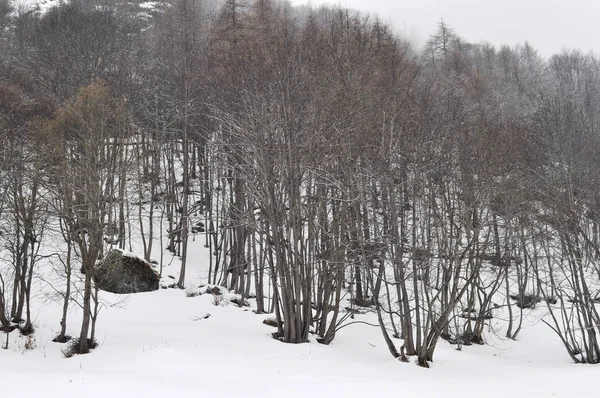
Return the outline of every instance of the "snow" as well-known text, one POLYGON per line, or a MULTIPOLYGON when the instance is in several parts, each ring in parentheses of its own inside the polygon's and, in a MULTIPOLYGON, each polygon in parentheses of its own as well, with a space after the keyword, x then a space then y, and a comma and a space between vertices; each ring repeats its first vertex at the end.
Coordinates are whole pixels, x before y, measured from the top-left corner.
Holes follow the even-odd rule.
MULTIPOLYGON (((313 337, 309 343, 297 345, 284 344, 270 337, 275 329, 262 323, 265 318, 272 318, 274 314, 256 315, 251 307, 238 307, 230 301, 240 297, 221 288, 222 296, 218 300, 210 293, 207 278, 209 251, 204 247, 205 237, 201 233, 190 236, 186 289, 160 289, 156 292, 120 295, 101 292, 103 306, 98 319, 96 334, 99 346, 89 354, 65 358, 62 352, 66 345, 50 341, 58 334, 62 302, 50 296, 53 292, 45 281, 52 280, 60 290, 60 277, 44 274, 52 271, 50 263, 40 266, 33 291, 46 292, 33 298, 32 308, 35 328, 35 349, 25 350, 26 338, 11 332, 8 350, 0 350, 0 383, 4 396, 84 397, 127 396, 161 397, 198 395, 216 397, 370 397, 374 396, 463 397, 597 397, 595 377, 599 369, 593 366, 573 364, 556 336, 540 319, 548 310, 542 305, 532 311, 526 310, 523 328, 517 341, 504 338, 507 316, 502 309, 494 310, 495 318, 485 336, 487 344, 483 346, 464 346, 461 351, 441 340, 430 369, 419 368, 414 362, 402 363, 389 355, 379 328, 357 323, 344 327, 329 346, 318 344, 313 337)), ((165 287, 178 281, 181 262, 166 251, 162 259, 163 269, 161 286, 165 287)), ((72 303, 67 331, 72 337, 79 334, 82 310, 72 303)), ((141 244, 136 238, 124 254, 140 258, 141 244)), ((375 314, 356 315, 354 320, 377 324, 375 314)), ((160 237, 155 237, 153 259, 160 260, 160 237)), ((155 231, 167 231, 166 221, 163 226, 156 224, 155 231)), ((399 348, 402 341, 393 340, 399 348)), ((0 333, 0 345, 5 335, 0 333)))
MULTIPOLYGON (((60 4, 68 2, 68 0, 11 0, 16 12, 22 12, 37 11, 42 15, 52 8, 60 5, 60 4)), ((139 3, 136 7, 144 11, 137 14, 140 16, 151 17, 150 12, 159 11, 169 6, 169 4, 161 1, 148 1, 139 3)), ((134 3, 123 2, 116 5, 128 5, 135 6, 134 3)))
POLYGON ((151 10, 160 9, 166 6, 164 2, 154 1, 150 1, 148 2, 139 3, 138 7, 141 8, 151 10))
POLYGON ((12 0, 12 3, 15 8, 15 12, 25 12, 34 10, 38 11, 42 14, 44 14, 50 9, 59 5, 66 0, 12 0))
POLYGON ((594 367, 570 365, 560 350, 556 356, 556 344, 550 344, 552 351, 544 351, 545 344, 533 345, 534 350, 541 350, 537 358, 524 350, 537 340, 530 329, 526 341, 513 343, 512 348, 468 347, 459 353, 448 346, 442 347, 433 368, 428 370, 394 360, 386 352, 377 330, 364 325, 354 325, 343 330, 330 347, 312 342, 300 345, 286 345, 270 338, 269 334, 273 329, 261 323, 263 317, 233 306, 213 306, 209 294, 187 299, 182 291, 169 289, 157 292, 132 295, 125 308, 111 308, 101 315, 99 326, 100 346, 92 354, 65 359, 59 351, 59 345, 43 340, 52 336, 48 331, 38 338, 38 348, 24 352, 14 349, 0 353, 0 379, 4 394, 30 396, 101 396, 109 394, 158 397, 164 396, 200 394, 221 397, 302 397, 307 395, 357 397, 399 394, 423 397, 455 396, 468 397, 493 396, 563 397, 576 396, 595 396, 594 367), (194 321, 192 317, 211 313, 209 318, 194 321))
MULTIPOLYGON (((187 298, 184 290, 167 289, 124 296, 102 293, 105 306, 99 315, 97 330, 99 347, 89 354, 65 358, 61 352, 65 345, 50 342, 59 330, 60 302, 35 303, 36 347, 32 350, 24 350, 26 338, 12 332, 9 350, 0 350, 0 384, 5 395, 59 397, 144 396, 148 397, 206 395, 214 397, 292 397, 321 396, 360 397, 397 395, 427 397, 509 397, 513 396, 546 397, 597 396, 595 378, 597 368, 572 364, 552 331, 539 320, 545 311, 542 307, 528 314, 518 342, 501 338, 502 329, 487 332, 488 345, 463 347, 461 352, 445 342, 441 342, 431 369, 422 369, 412 363, 401 363, 389 355, 378 328, 362 324, 353 324, 339 331, 333 344, 326 346, 314 342, 289 346, 269 336, 275 329, 261 322, 270 315, 257 315, 249 307, 240 308, 228 301, 233 296, 225 292, 223 300, 218 306, 206 286, 197 289, 199 296, 187 298)), ((208 253, 202 246, 202 238, 191 245, 189 283, 199 285, 204 281, 208 253)), ((80 312, 74 305, 67 328, 71 335, 78 335, 80 312)), ((176 275, 180 264, 176 259, 166 266, 162 275, 176 275)), ((356 316, 356 320, 374 322, 374 314, 356 316)))

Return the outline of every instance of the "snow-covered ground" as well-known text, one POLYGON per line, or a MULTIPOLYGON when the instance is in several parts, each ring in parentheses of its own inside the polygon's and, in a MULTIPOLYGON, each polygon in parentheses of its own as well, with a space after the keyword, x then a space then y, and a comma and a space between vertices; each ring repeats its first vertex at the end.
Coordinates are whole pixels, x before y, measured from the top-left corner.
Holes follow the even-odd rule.
POLYGON ((42 14, 53 7, 57 6, 64 2, 64 0, 12 0, 12 3, 16 10, 17 11, 22 11, 39 10, 42 14))
MULTIPOLYGON (((47 11, 64 3, 68 3, 70 0, 11 0, 11 4, 12 4, 16 13, 25 12, 38 12, 42 15, 46 13, 47 11)), ((168 4, 160 1, 151 1, 141 2, 137 5, 130 2, 124 1, 116 4, 122 7, 133 7, 133 9, 137 9, 141 12, 137 13, 141 16, 150 17, 150 12, 159 10, 168 4)))
MULTIPOLYGON (((99 347, 89 354, 65 358, 61 351, 65 345, 51 342, 59 329, 60 303, 37 299, 33 307, 36 328, 34 350, 24 350, 26 338, 13 331, 9 350, 0 350, 0 384, 3 396, 46 397, 164 396, 259 397, 354 397, 389 396, 450 397, 598 397, 595 377, 598 367, 572 364, 550 329, 536 319, 545 311, 540 308, 526 318, 525 327, 516 342, 500 338, 501 331, 487 333, 488 345, 463 347, 462 352, 442 341, 431 369, 420 368, 414 363, 402 363, 392 358, 388 353, 378 328, 359 323, 343 328, 329 347, 314 342, 298 345, 286 345, 269 336, 275 329, 262 323, 266 315, 256 315, 251 308, 240 308, 226 301, 216 306, 211 293, 188 298, 183 290, 162 288, 156 292, 122 296, 103 293, 107 306, 100 312, 97 329, 99 347)), ((204 282, 208 252, 202 247, 203 239, 197 239, 191 245, 189 281, 197 286, 204 282)), ((74 309, 67 331, 77 336, 81 313, 74 309)), ((179 264, 176 259, 164 269, 165 282, 178 275, 179 264)), ((374 321, 374 315, 359 315, 356 320, 374 321)))
MULTIPOLYGON (((430 369, 419 368, 415 363, 402 363, 390 357, 378 327, 355 323, 340 330, 331 345, 324 346, 313 341, 299 345, 286 345, 270 337, 275 329, 261 322, 270 315, 255 315, 250 308, 240 308, 225 301, 216 306, 212 294, 187 298, 185 290, 161 289, 156 292, 121 296, 105 293, 101 294, 105 306, 100 313, 96 333, 100 345, 91 354, 65 358, 62 352, 66 345, 51 342, 59 330, 61 302, 40 294, 32 303, 35 332, 35 348, 24 349, 28 339, 13 331, 8 349, 0 351, 0 389, 2 396, 42 397, 142 397, 198 396, 225 397, 384 397, 391 396, 430 397, 599 397, 595 376, 600 370, 594 366, 573 364, 556 336, 540 319, 545 313, 544 307, 528 312, 517 341, 503 339, 505 328, 498 312, 494 329, 486 333, 487 346, 465 346, 460 352, 444 341, 440 342, 430 369)), ((207 283, 208 251, 203 248, 204 238, 200 236, 191 242, 187 279, 192 289, 207 283)), ((164 257, 163 286, 177 281, 180 263, 168 254, 164 257)), ((67 333, 77 337, 82 313, 72 304, 67 333)), ((41 12, 56 4, 59 0, 15 0, 16 4, 39 4, 41 12)), ((376 323, 375 314, 358 315, 355 320, 376 323)), ((43 280, 36 277, 35 283, 43 287, 34 291, 50 293, 43 280)), ((147 2, 140 5, 144 10, 153 7, 158 2, 147 2)), ((37 275, 49 281, 47 267, 37 275)), ((0 344, 5 343, 1 332, 0 344)), ((139 245, 134 252, 141 253, 139 245)))

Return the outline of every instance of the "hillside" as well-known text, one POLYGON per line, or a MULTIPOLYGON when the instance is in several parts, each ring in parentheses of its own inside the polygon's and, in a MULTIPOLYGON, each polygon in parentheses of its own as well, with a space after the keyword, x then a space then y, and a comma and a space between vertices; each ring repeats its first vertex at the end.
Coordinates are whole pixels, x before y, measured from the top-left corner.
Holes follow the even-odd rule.
POLYGON ((198 394, 221 396, 369 396, 407 393, 422 396, 593 396, 593 366, 600 363, 600 65, 595 56, 568 49, 545 60, 529 44, 496 48, 488 43, 469 43, 442 20, 422 50, 417 50, 380 20, 344 8, 298 8, 276 0, 175 0, 167 2, 48 1, 19 8, 0 0, 0 233, 0 384, 8 394, 72 396, 198 394))
MULTIPOLYGON (((545 314, 543 309, 528 313, 524 329, 517 341, 507 340, 491 330, 486 335, 486 345, 465 347, 460 351, 443 341, 432 368, 423 370, 412 363, 402 363, 389 356, 377 328, 361 324, 350 325, 342 330, 330 346, 315 343, 314 338, 307 344, 289 345, 276 341, 270 335, 274 329, 261 323, 269 315, 255 315, 250 308, 240 308, 231 303, 215 306, 211 293, 188 299, 183 291, 171 289, 130 295, 124 299, 111 294, 102 294, 106 303, 120 303, 101 310, 98 329, 99 347, 90 355, 65 359, 61 351, 65 346, 50 341, 58 331, 60 304, 45 305, 36 314, 35 350, 23 350, 26 339, 13 334, 9 351, 0 351, 0 380, 6 395, 62 397, 144 396, 151 397, 201 394, 216 397, 342 396, 348 397, 385 396, 396 394, 425 397, 449 396, 454 397, 596 397, 595 368, 571 364, 553 333, 537 319, 545 314)), ((206 250, 194 244, 192 280, 201 283, 206 272, 206 250)), ((375 322, 373 314, 357 316, 356 321, 375 322)), ((178 267, 175 263, 165 270, 170 276, 178 267)), ((70 334, 77 334, 78 324, 69 327, 70 334)), ((498 322, 499 329, 505 324, 498 322)))

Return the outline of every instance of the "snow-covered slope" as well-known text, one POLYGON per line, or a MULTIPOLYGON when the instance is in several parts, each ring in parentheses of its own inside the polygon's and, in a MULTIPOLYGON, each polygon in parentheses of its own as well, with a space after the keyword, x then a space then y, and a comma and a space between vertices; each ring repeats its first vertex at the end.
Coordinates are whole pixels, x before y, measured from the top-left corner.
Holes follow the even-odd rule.
MULTIPOLYGON (((34 11, 43 14, 52 8, 58 6, 63 3, 68 3, 69 0, 10 0, 16 12, 29 12, 34 11)), ((150 17, 152 12, 159 10, 165 7, 166 3, 158 1, 146 1, 135 4, 131 2, 124 1, 116 3, 115 5, 126 12, 133 12, 142 17, 150 17)))
MULTIPOLYGON (((487 345, 463 347, 461 352, 442 340, 431 369, 422 369, 412 363, 402 363, 392 358, 386 348, 378 328, 368 325, 376 323, 375 314, 358 315, 353 323, 340 330, 332 344, 326 347, 313 341, 299 345, 286 345, 270 337, 274 329, 261 322, 268 316, 254 314, 251 308, 239 308, 225 300, 217 304, 211 293, 187 298, 186 291, 171 289, 125 296, 102 293, 103 306, 97 325, 98 347, 91 354, 64 358, 65 345, 51 342, 59 330, 61 302, 51 298, 53 291, 46 283, 52 275, 43 263, 34 282, 38 287, 32 304, 35 332, 33 341, 13 331, 8 350, 0 350, 0 386, 3 396, 46 397, 142 396, 147 397, 194 396, 229 397, 337 397, 406 396, 429 397, 598 397, 595 376, 599 368, 588 365, 574 365, 551 330, 539 320, 545 315, 543 306, 528 313, 518 341, 504 339, 504 315, 500 309, 485 336, 487 345)), ((191 292, 207 283, 208 255, 200 235, 191 245, 187 274, 191 292)), ((164 259, 163 287, 178 280, 179 260, 167 254, 164 259)), ((68 334, 78 336, 81 312, 73 303, 68 323, 68 334)), ((37 8, 42 12, 57 4, 58 0, 17 0, 17 4, 37 8)), ((148 9, 157 2, 140 4, 141 9, 148 9)), ((154 230, 164 232, 167 228, 160 226, 154 230)), ((138 241, 133 251, 140 254, 138 241)))
MULTIPOLYGON (((254 314, 251 308, 240 308, 224 300, 217 306, 211 293, 189 298, 183 290, 162 289, 156 292, 124 296, 102 294, 106 306, 99 315, 97 335, 100 345, 90 354, 65 358, 61 351, 65 346, 51 341, 59 329, 60 303, 49 302, 41 305, 42 296, 37 299, 35 321, 37 327, 34 350, 25 350, 26 339, 14 331, 9 349, 0 351, 0 382, 4 396, 84 397, 129 396, 159 397, 176 396, 248 397, 368 397, 375 396, 462 397, 597 397, 595 378, 598 368, 572 364, 550 329, 536 319, 544 312, 540 308, 528 318, 518 341, 503 340, 493 330, 487 333, 488 345, 464 347, 460 352, 443 341, 431 369, 420 368, 413 363, 401 363, 390 356, 377 328, 359 323, 343 328, 329 347, 313 342, 300 345, 286 345, 270 337, 274 329, 261 323, 266 316, 254 314)), ((189 279, 194 285, 203 284, 208 253, 202 246, 202 238, 192 243, 189 279)), ((176 259, 164 269, 165 281, 177 276, 179 264, 176 259)), ((75 312, 70 317, 69 332, 77 336, 80 315, 75 312)), ((367 314, 356 317, 355 321, 374 321, 374 316, 367 314)))
POLYGON ((57 6, 65 0, 12 0, 13 5, 17 11, 21 11, 38 10, 42 13, 46 12, 50 8, 57 6))

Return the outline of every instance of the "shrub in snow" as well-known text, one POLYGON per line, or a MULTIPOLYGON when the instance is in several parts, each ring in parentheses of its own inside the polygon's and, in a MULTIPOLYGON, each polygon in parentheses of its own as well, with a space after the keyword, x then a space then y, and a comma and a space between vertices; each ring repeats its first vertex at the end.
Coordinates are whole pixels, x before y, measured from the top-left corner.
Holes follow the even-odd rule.
POLYGON ((52 339, 53 342, 61 343, 65 343, 71 340, 72 337, 68 335, 61 336, 59 335, 52 339))
POLYGON ((230 302, 240 307, 249 307, 250 305, 250 303, 246 300, 242 299, 241 295, 231 295, 231 297, 227 300, 230 302))
POLYGON ((277 327, 277 322, 275 318, 266 318, 263 320, 263 324, 274 327, 277 327))
MULTIPOLYGON (((66 358, 70 358, 76 354, 80 354, 80 339, 78 338, 73 338, 75 339, 71 339, 69 344, 67 348, 65 348, 62 352, 65 357, 66 358)), ((88 346, 90 350, 95 349, 98 345, 97 341, 94 339, 88 339, 88 346)))
POLYGON ((27 350, 33 350, 36 346, 36 342, 35 338, 31 335, 27 335, 26 337, 25 335, 25 340, 24 349, 27 350))
POLYGON ((217 294, 213 293, 213 304, 216 306, 223 305, 223 295, 221 294, 217 294))
POLYGON ((542 301, 542 298, 535 295, 529 295, 525 294, 527 295, 510 295, 510 298, 516 301, 517 308, 518 307, 522 309, 534 309, 538 303, 542 301))

